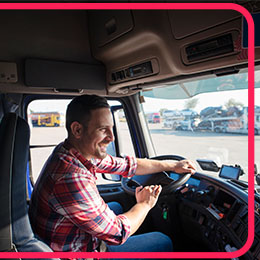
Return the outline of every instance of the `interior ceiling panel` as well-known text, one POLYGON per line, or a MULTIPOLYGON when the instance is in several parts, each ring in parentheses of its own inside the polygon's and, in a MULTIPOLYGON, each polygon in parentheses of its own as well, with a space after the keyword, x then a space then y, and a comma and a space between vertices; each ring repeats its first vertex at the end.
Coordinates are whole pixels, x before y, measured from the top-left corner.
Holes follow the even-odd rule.
POLYGON ((209 10, 205 11, 201 10, 193 11, 195 10, 168 10, 169 18, 173 34, 176 39, 181 39, 183 38, 211 28, 242 16, 239 12, 232 10, 228 10, 224 12, 219 12, 219 10, 209 10), (185 17, 188 19, 183 19, 185 17), (205 20, 207 21, 205 24, 205 20))
POLYGON ((0 26, 2 38, 1 43, 0 54, 1 60, 17 60, 29 57, 43 58, 57 60, 65 60, 77 62, 81 62, 96 63, 96 62, 92 57, 90 52, 87 25, 86 11, 54 11, 39 10, 25 11, 21 10, 13 11, 8 11, 2 10, 0 13, 0 25, 4 25, 6 26, 0 26))
MULTIPOLYGON (((106 72, 106 83, 100 83, 96 90, 104 94, 112 95, 133 93, 130 89, 136 91, 153 83, 178 80, 179 76, 188 78, 201 73, 213 74, 217 70, 239 65, 247 66, 247 49, 242 47, 242 20, 238 12, 227 10, 223 10, 211 12, 206 11, 148 10, 97 10, 93 11, 79 10, 69 10, 65 11, 59 10, 17 10, 9 11, 3 9, 0 13, 0 25, 2 37, 0 43, 0 62, 14 62, 17 66, 18 81, 14 83, 0 84, 0 89, 6 91, 30 91, 29 87, 25 85, 25 59, 39 59, 54 62, 64 62, 73 67, 84 64, 80 67, 84 74, 85 68, 97 65, 96 75, 106 72), (211 56, 205 56, 200 59, 192 60, 187 54, 187 48, 194 46, 201 50, 203 46, 214 46, 215 40, 227 34, 231 35, 231 51, 211 56), (119 79, 124 73, 128 73, 126 78, 119 79), (202 42, 202 45, 195 45, 202 42)), ((82 84, 81 89, 95 92, 93 84, 101 81, 95 80, 90 88, 87 84, 82 84)), ((50 93, 50 88, 44 90, 44 83, 32 91, 45 91, 50 93)), ((66 89, 78 89, 74 84, 70 84, 66 81, 66 89)), ((256 60, 260 60, 260 48, 255 48, 256 60)), ((80 82, 80 78, 76 75, 76 81, 70 82, 80 82)), ((60 66, 60 74, 68 70, 64 70, 60 66)), ((88 77, 83 77, 86 83, 88 81, 88 77)), ((48 76, 45 71, 44 77, 48 76)))

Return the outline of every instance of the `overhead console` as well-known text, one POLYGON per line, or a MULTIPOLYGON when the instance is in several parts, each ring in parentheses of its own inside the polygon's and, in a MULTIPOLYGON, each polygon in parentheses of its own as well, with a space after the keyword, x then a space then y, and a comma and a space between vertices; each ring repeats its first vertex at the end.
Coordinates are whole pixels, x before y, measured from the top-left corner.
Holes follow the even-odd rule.
POLYGON ((223 30, 223 25, 237 19, 241 20, 241 14, 232 10, 218 11, 220 10, 209 10, 205 11, 201 10, 193 11, 195 10, 170 10, 168 13, 173 35, 176 40, 182 40, 188 37, 192 39, 186 41, 190 43, 184 44, 181 48, 181 57, 184 63, 187 65, 207 60, 212 58, 221 57, 228 55, 237 54, 238 52, 234 46, 234 42, 239 38, 240 28, 233 25, 226 29, 223 30), (200 32, 211 30, 212 32, 207 33, 208 37, 201 36, 200 32), (188 17, 188 22, 184 21, 183 17, 188 17), (219 27, 221 29, 214 29, 219 27), (193 40, 196 38, 199 40, 193 40))
POLYGON ((182 49, 182 58, 184 62, 184 63, 188 65, 196 62, 200 62, 204 60, 213 58, 225 55, 229 55, 234 53, 234 52, 238 53, 235 51, 233 43, 233 39, 237 39, 238 37, 239 32, 238 31, 234 31, 225 34, 194 43, 190 44, 182 49))
MULTIPOLYGON (((106 10, 100 11, 97 10, 88 12, 91 46, 94 57, 104 63, 107 69, 107 81, 109 93, 130 93, 132 89, 141 88, 145 87, 150 82, 154 82, 164 80, 169 80, 173 81, 179 77, 188 77, 192 74, 208 72, 209 74, 223 68, 246 64, 248 59, 247 48, 242 47, 243 20, 242 16, 239 12, 232 10, 106 10)), ((256 59, 260 57, 260 51, 256 48, 256 59)))
POLYGON ((129 66, 120 70, 112 72, 110 75, 109 82, 111 84, 119 83, 131 80, 149 76, 156 74, 158 74, 159 70, 159 65, 157 59, 150 59, 150 60, 143 62, 142 63, 133 65, 134 66, 129 66))

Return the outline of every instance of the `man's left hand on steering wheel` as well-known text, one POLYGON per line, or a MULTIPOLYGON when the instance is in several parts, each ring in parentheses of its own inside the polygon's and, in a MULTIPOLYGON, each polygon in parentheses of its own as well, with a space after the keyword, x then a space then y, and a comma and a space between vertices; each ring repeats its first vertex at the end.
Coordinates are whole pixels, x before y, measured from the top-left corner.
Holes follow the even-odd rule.
POLYGON ((185 159, 180 161, 174 162, 174 164, 173 169, 170 171, 173 171, 177 173, 189 173, 194 174, 196 170, 194 162, 190 160, 185 159))

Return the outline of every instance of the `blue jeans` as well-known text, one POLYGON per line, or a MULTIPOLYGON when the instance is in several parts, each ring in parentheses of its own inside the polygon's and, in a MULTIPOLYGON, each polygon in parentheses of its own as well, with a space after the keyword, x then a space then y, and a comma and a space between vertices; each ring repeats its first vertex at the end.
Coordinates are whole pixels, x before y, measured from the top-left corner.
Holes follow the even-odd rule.
MULTIPOLYGON (((136 235, 129 237, 125 243, 121 245, 107 245, 107 251, 110 252, 171 252, 173 251, 173 247, 171 239, 166 235, 160 232, 151 232, 143 234, 137 235, 136 235)), ((117 215, 123 213, 123 211, 122 207, 119 203, 115 202, 111 202, 107 204, 117 215)))
POLYGON ((146 233, 129 237, 125 243, 121 245, 114 246, 110 245, 107 245, 107 251, 110 252, 172 252, 173 250, 172 242, 170 238, 166 235, 160 232, 148 232, 150 233, 146 233))

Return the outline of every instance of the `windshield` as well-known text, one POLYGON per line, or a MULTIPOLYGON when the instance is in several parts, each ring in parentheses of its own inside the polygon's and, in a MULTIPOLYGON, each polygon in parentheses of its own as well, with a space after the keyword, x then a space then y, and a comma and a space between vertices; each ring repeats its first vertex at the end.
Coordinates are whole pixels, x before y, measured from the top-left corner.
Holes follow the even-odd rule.
MULTIPOLYGON (((240 165, 246 174, 240 177, 240 179, 247 181, 248 163, 248 138, 247 134, 248 104, 247 73, 243 73, 210 79, 197 80, 192 82, 170 86, 161 87, 141 93, 145 98, 145 102, 142 104, 155 151, 157 155, 176 154, 193 160, 200 159, 205 159, 214 160, 220 168, 223 165, 240 165), (159 116, 160 120, 151 120, 155 115, 159 116)), ((255 162, 260 168, 260 161, 257 156, 260 152, 260 89, 255 88, 255 95, 255 162)), ((260 78, 260 73, 256 71, 255 78, 256 82, 255 86, 259 88, 260 78)), ((217 176, 218 173, 204 171, 204 173, 217 176)), ((203 172, 199 167, 199 171, 203 172)))

